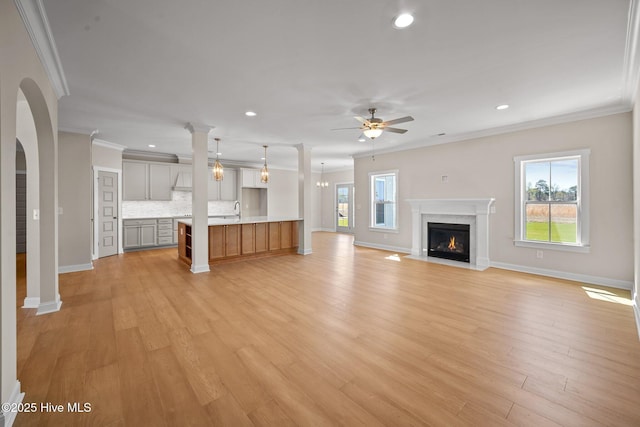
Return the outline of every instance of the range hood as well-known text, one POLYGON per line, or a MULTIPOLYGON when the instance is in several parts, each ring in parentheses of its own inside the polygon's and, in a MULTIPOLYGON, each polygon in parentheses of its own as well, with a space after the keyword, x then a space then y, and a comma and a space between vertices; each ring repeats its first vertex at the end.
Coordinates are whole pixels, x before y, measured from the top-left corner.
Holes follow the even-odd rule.
POLYGON ((189 172, 178 172, 174 186, 171 188, 175 191, 192 191, 192 174, 189 172))

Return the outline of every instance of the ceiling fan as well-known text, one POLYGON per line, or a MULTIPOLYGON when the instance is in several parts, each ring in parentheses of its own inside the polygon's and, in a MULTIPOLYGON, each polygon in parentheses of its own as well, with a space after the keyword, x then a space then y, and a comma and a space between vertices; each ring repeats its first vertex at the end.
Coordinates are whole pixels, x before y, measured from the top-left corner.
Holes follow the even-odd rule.
POLYGON ((385 121, 379 118, 374 117, 377 108, 369 108, 368 110, 372 117, 368 119, 359 116, 353 117, 363 125, 357 128, 345 128, 331 129, 333 130, 354 129, 358 129, 362 130, 364 135, 373 140, 381 135, 385 131, 402 134, 407 133, 406 129, 395 128, 388 126, 415 120, 411 116, 407 116, 393 120, 385 121))

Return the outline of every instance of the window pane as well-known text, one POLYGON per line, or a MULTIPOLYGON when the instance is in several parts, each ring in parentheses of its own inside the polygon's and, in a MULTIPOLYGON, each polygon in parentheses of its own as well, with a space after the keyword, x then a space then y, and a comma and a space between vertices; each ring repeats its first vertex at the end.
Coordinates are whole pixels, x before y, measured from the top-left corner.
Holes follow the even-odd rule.
POLYGON ((394 228, 397 226, 396 221, 396 199, 397 195, 396 180, 396 174, 385 173, 378 175, 371 175, 372 206, 371 207, 371 226, 383 228, 394 228))
POLYGON ((578 159, 568 159, 566 160, 560 160, 551 162, 551 179, 550 192, 551 200, 558 201, 573 201, 577 200, 578 177, 578 159))
POLYGON ((550 162, 546 161, 544 162, 529 162, 525 163, 526 200, 546 201, 549 200, 550 162))
POLYGON ((551 207, 551 241, 558 243, 577 243, 577 204, 553 204, 551 207))
POLYGON ((525 204, 526 240, 545 241, 549 241, 549 204, 525 204))

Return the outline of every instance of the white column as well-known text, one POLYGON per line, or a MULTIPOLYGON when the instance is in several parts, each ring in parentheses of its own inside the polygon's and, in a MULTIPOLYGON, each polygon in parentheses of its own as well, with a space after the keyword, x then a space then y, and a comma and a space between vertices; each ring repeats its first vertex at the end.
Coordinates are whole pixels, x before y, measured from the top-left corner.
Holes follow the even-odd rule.
POLYGON ((298 144, 296 147, 298 151, 298 169, 299 173, 298 182, 298 188, 299 194, 298 198, 299 204, 299 214, 304 220, 300 222, 299 229, 299 242, 298 253, 304 255, 312 253, 311 221, 312 215, 311 209, 312 201, 312 190, 311 161, 311 149, 303 144, 298 144))
POLYGON ((192 246, 192 257, 191 272, 196 273, 209 272, 208 255, 208 141, 208 135, 213 127, 199 124, 188 123, 185 127, 191 132, 192 136, 192 228, 191 232, 192 246))

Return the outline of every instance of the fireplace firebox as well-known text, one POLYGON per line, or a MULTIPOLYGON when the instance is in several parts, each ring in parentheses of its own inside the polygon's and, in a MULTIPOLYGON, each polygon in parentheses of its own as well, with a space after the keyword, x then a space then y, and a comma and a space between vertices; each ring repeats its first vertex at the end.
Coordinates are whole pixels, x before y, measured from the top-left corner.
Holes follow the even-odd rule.
POLYGON ((470 263, 470 225, 466 224, 434 223, 429 221, 428 226, 428 256, 470 263))

